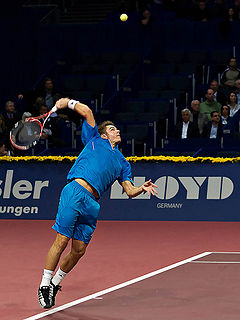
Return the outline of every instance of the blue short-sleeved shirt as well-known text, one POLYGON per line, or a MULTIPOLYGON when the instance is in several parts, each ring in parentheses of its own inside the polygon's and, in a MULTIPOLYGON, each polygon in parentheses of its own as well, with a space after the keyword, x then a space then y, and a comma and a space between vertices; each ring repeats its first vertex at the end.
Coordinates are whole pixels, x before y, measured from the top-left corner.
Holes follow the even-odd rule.
POLYGON ((82 128, 82 141, 85 146, 72 167, 68 173, 67 180, 70 181, 77 178, 81 178, 85 180, 96 189, 100 197, 108 188, 109 188, 116 179, 120 182, 128 180, 132 182, 132 176, 130 163, 126 160, 122 154, 118 149, 118 147, 112 148, 110 141, 107 139, 102 139, 98 132, 97 125, 93 127, 84 120, 82 128))

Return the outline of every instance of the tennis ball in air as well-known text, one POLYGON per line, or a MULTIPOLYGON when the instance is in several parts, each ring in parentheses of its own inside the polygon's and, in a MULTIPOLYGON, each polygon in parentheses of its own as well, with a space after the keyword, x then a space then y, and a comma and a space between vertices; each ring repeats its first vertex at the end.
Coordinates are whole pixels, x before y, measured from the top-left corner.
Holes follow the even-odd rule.
POLYGON ((128 19, 128 15, 126 14, 121 14, 120 19, 120 20, 124 22, 125 21, 128 19))

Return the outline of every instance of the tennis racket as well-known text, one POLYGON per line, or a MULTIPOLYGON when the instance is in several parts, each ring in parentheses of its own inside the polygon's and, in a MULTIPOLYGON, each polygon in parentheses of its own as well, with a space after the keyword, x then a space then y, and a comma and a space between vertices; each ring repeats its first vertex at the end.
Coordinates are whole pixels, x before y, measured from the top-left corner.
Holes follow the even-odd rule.
POLYGON ((14 128, 11 130, 10 135, 10 140, 12 145, 16 148, 22 150, 26 150, 33 146, 38 142, 42 135, 44 126, 46 122, 51 115, 53 113, 57 111, 57 107, 55 105, 50 111, 43 115, 36 117, 30 117, 20 121, 16 123, 14 128), (44 119, 43 123, 39 120, 44 119))

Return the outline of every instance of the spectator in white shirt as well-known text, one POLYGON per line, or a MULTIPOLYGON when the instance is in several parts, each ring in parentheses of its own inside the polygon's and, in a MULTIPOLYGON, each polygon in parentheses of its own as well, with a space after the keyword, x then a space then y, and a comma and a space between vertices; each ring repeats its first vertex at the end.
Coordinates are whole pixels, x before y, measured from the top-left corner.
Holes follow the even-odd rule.
POLYGON ((221 119, 222 125, 226 125, 229 120, 231 119, 230 114, 230 107, 227 105, 223 105, 221 108, 221 119))
POLYGON ((200 136, 198 126, 191 121, 190 122, 191 113, 189 109, 186 108, 181 111, 182 119, 182 121, 178 123, 175 127, 175 137, 178 138, 182 139, 191 138, 196 138, 200 136))
POLYGON ((237 96, 235 92, 230 92, 228 98, 228 105, 230 108, 230 116, 233 117, 236 112, 240 109, 240 105, 238 104, 237 103, 237 96))

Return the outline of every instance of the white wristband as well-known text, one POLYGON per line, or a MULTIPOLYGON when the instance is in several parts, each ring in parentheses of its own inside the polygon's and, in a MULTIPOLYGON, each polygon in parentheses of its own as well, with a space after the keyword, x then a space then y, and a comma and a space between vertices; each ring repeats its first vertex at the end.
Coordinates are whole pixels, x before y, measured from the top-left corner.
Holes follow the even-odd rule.
POLYGON ((68 103, 68 108, 72 109, 73 111, 75 106, 78 102, 79 104, 79 101, 71 99, 68 103))

